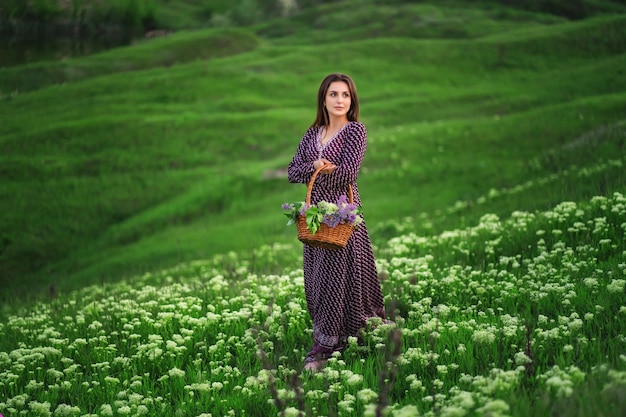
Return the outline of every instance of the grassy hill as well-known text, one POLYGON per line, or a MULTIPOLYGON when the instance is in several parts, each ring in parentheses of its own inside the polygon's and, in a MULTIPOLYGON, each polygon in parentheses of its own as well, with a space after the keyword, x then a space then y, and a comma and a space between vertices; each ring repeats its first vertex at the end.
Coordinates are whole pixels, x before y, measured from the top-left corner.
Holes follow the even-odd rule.
MULTIPOLYGON (((275 174, 286 167, 300 137, 313 118, 315 93, 320 79, 331 70, 353 74, 362 98, 362 117, 369 130, 369 146, 360 182, 371 226, 461 204, 466 208, 438 218, 429 233, 472 223, 488 210, 504 214, 516 209, 546 209, 558 202, 624 189, 622 172, 596 173, 587 186, 570 176, 536 186, 486 207, 473 203, 482 195, 561 173, 586 169, 623 155, 624 90, 624 15, 609 15, 572 23, 544 15, 489 8, 469 8, 452 4, 438 7, 426 4, 402 5, 402 13, 391 13, 393 8, 373 4, 341 23, 343 14, 328 6, 317 8, 319 18, 346 30, 313 29, 287 36, 267 33, 269 25, 240 29, 213 29, 181 33, 84 58, 1 69, 0 142, 3 181, 0 189, 2 297, 11 298, 54 286, 57 292, 230 251, 247 251, 266 243, 293 241, 295 231, 283 226, 279 209, 281 202, 302 199, 303 190, 275 174), (423 28, 420 32, 391 30, 387 37, 366 24, 379 14, 386 27, 408 28, 407 18, 423 28), (465 33, 442 34, 439 28, 463 19, 465 33)), ((274 27, 285 27, 291 20, 277 21, 274 27)))

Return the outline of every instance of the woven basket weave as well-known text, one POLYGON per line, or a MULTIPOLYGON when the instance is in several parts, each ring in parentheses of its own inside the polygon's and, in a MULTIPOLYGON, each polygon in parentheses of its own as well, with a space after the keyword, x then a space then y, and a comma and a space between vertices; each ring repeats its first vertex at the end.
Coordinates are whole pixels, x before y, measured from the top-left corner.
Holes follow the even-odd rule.
MULTIPOLYGON (((336 250, 345 247, 354 229, 354 225, 346 223, 339 224, 335 227, 331 227, 326 224, 322 223, 314 235, 307 226, 305 216, 298 215, 296 222, 298 233, 298 238, 301 242, 310 246, 336 250)), ((312 176, 308 186, 305 203, 310 206, 310 201, 312 189, 315 180, 320 171, 326 167, 325 165, 316 170, 312 176)), ((348 198, 350 203, 353 203, 353 193, 351 185, 348 183, 348 198)))

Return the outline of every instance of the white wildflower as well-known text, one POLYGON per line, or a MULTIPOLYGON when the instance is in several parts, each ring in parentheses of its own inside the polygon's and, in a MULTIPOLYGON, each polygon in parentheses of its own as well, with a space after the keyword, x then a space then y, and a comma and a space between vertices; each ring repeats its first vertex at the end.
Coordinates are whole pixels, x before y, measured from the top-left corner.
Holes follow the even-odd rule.
POLYGON ((175 377, 181 378, 185 376, 185 371, 181 370, 176 367, 175 367, 170 370, 169 371, 168 373, 171 378, 177 378, 175 377))
POLYGON ((372 389, 366 388, 361 390, 357 393, 357 395, 358 399, 364 403, 369 403, 377 400, 378 398, 378 394, 374 391, 372 389))
POLYGON ((612 293, 617 293, 624 292, 624 289, 626 285, 626 280, 622 279, 613 279, 610 284, 607 285, 607 290, 612 293))

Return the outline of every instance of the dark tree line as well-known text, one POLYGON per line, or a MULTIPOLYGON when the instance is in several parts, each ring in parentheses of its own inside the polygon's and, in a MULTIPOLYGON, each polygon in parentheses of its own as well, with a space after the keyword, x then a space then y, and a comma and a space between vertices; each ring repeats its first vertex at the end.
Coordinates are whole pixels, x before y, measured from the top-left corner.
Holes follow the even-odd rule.
MULTIPOLYGON (((47 25, 55 25, 85 32, 93 32, 104 26, 116 26, 133 30, 142 31, 163 28, 157 17, 157 9, 177 0, 109 0, 105 1, 87 0, 0 0, 0 32, 10 32, 29 24, 35 28, 47 25)), ((206 26, 242 26, 258 23, 282 16, 289 16, 318 5, 340 2, 342 0, 199 0, 194 3, 196 8, 196 18, 206 26)), ((449 0, 457 4, 480 5, 499 4, 522 10, 552 14, 574 20, 587 18, 599 13, 614 12, 625 13, 626 9, 625 0, 449 0)), ((413 3, 425 3, 430 0, 352 0, 356 6, 370 3, 387 5, 413 3)), ((438 0, 434 3, 444 2, 448 0, 438 0)))
POLYGON ((578 20, 593 16, 599 13, 614 12, 622 13, 626 11, 626 7, 623 0, 590 1, 588 0, 499 0, 498 3, 524 10, 536 12, 541 12, 567 18, 573 20, 578 20))

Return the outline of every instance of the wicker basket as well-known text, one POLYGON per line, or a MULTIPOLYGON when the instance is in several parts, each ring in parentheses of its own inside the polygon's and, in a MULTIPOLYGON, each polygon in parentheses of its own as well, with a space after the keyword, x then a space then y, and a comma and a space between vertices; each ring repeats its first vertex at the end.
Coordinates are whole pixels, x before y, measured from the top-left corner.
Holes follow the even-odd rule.
MULTIPOLYGON (((301 242, 310 246, 336 250, 345 247, 354 229, 354 225, 346 223, 339 224, 335 227, 331 227, 326 224, 322 223, 314 235, 307 226, 305 216, 298 215, 296 223, 298 231, 298 238, 301 242)), ((312 189, 315 180, 320 171, 327 166, 322 166, 314 172, 309 183, 305 203, 310 206, 310 201, 312 189)), ((350 203, 353 203, 353 193, 351 185, 348 183, 348 198, 350 203)))

